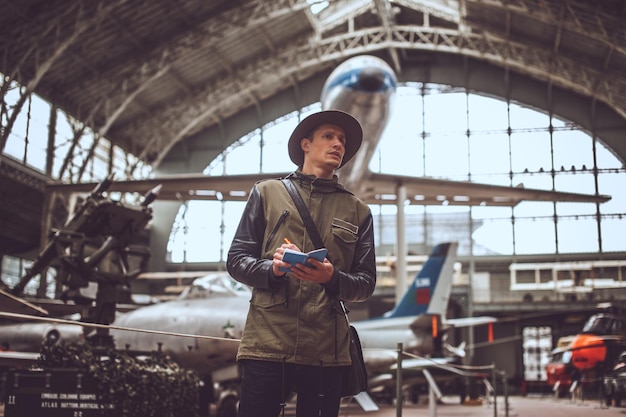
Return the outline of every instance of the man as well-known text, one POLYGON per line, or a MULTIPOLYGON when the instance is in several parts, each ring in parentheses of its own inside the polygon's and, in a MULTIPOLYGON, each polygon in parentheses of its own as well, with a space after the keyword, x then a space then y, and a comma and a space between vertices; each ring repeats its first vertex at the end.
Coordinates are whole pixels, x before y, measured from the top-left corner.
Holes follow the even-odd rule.
POLYGON ((345 112, 330 110, 310 115, 299 123, 289 139, 288 148, 290 158, 299 168, 288 177, 302 197, 328 251, 328 257, 321 262, 309 257, 306 264, 291 265, 281 260, 286 248, 308 252, 315 248, 293 200, 281 180, 262 180, 252 188, 248 201, 228 254, 227 268, 232 277, 253 288, 247 319, 237 357, 242 369, 242 384, 238 417, 277 417, 290 393, 297 392, 296 416, 300 417, 313 416, 338 416, 343 374, 350 363, 348 325, 337 300, 364 301, 373 293, 376 281, 373 222, 369 207, 339 184, 335 171, 349 161, 357 152, 362 141, 362 128, 357 120, 345 112), (290 269, 288 273, 279 271, 281 267, 290 269))

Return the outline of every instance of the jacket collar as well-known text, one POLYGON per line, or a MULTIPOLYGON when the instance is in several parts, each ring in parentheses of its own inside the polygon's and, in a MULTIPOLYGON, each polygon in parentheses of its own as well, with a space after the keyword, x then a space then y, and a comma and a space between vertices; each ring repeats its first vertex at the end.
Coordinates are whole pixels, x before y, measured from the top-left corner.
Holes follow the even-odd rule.
POLYGON ((302 173, 299 169, 285 177, 297 181, 303 188, 314 189, 319 192, 324 192, 347 191, 342 184, 339 183, 337 175, 333 175, 333 179, 320 178, 310 175, 302 173))

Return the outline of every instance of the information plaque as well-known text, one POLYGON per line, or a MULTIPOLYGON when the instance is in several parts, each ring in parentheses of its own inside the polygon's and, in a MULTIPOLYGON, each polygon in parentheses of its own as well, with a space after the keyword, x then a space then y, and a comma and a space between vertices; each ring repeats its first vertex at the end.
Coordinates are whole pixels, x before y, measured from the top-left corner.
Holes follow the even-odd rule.
POLYGON ((9 370, 7 377, 4 417, 90 417, 115 416, 113 404, 104 404, 101 400, 96 382, 83 370, 73 369, 57 369, 53 370, 9 370))

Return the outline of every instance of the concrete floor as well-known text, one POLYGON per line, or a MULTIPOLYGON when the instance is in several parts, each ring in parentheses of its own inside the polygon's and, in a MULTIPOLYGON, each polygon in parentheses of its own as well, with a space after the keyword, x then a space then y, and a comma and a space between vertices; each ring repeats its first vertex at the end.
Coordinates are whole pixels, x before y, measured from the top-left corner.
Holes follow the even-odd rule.
POLYGON ((354 402, 347 407, 343 406, 340 416, 365 417, 389 417, 412 416, 447 417, 581 417, 626 417, 626 408, 606 407, 597 400, 573 402, 568 399, 556 399, 551 396, 531 396, 525 397, 515 396, 508 399, 508 411, 503 398, 498 398, 495 411, 493 404, 484 400, 474 405, 460 405, 457 397, 445 397, 434 409, 430 409, 428 404, 410 405, 405 405, 399 415, 394 405, 380 406, 380 411, 370 412, 365 412, 354 402))
MULTIPOLYGON (((340 412, 340 417, 410 417, 417 416, 440 417, 574 417, 626 417, 626 407, 606 407, 598 400, 580 401, 574 402, 568 399, 556 399, 550 396, 529 396, 525 397, 513 396, 508 399, 508 410, 502 397, 498 399, 495 411, 493 404, 483 400, 473 405, 460 405, 457 397, 445 397, 432 410, 427 403, 415 405, 410 404, 404 405, 399 415, 395 405, 381 405, 378 411, 365 412, 356 402, 344 403, 340 412)), ((288 404, 285 416, 295 416, 295 409, 293 404, 288 404)), ((0 417, 4 417, 4 406, 0 404, 0 417)), ((19 416, 23 417, 35 417, 33 416, 19 416)))

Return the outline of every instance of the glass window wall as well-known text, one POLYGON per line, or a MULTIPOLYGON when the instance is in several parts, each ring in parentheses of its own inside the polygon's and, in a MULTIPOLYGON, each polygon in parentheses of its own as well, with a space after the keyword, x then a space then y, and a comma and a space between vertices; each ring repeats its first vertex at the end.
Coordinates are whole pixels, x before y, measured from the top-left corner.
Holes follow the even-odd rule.
MULTIPOLYGON (((626 174, 623 164, 601 143, 569 121, 561 120, 544 112, 500 99, 471 93, 459 88, 433 84, 408 83, 399 87, 393 113, 370 164, 371 171, 398 175, 425 176, 455 180, 470 180, 482 183, 591 194, 596 192, 611 195, 613 200, 605 204, 579 203, 523 202, 514 207, 406 206, 406 236, 410 252, 423 254, 440 241, 453 240, 459 241, 459 256, 511 255, 625 251, 626 245, 622 238, 626 233, 626 190, 622 187, 626 174)), ((286 141, 299 119, 294 111, 243 138, 210 164, 206 172, 210 175, 265 172, 287 172, 295 168, 286 157, 286 141)), ((185 247, 205 247, 194 259, 211 262, 223 261, 243 208, 243 203, 224 210, 216 209, 215 214, 225 213, 222 221, 211 220, 211 227, 190 222, 191 216, 178 218, 172 233, 195 228, 221 239, 202 240, 187 233, 185 247)), ((396 206, 372 206, 376 227, 376 242, 381 255, 393 253, 396 240, 396 206)), ((302 110, 302 117, 319 109, 319 102, 302 110)), ((209 209, 203 206, 201 219, 206 219, 209 209)), ((180 210, 193 210, 190 204, 180 210)), ((206 202, 218 206, 222 203, 206 202)))

